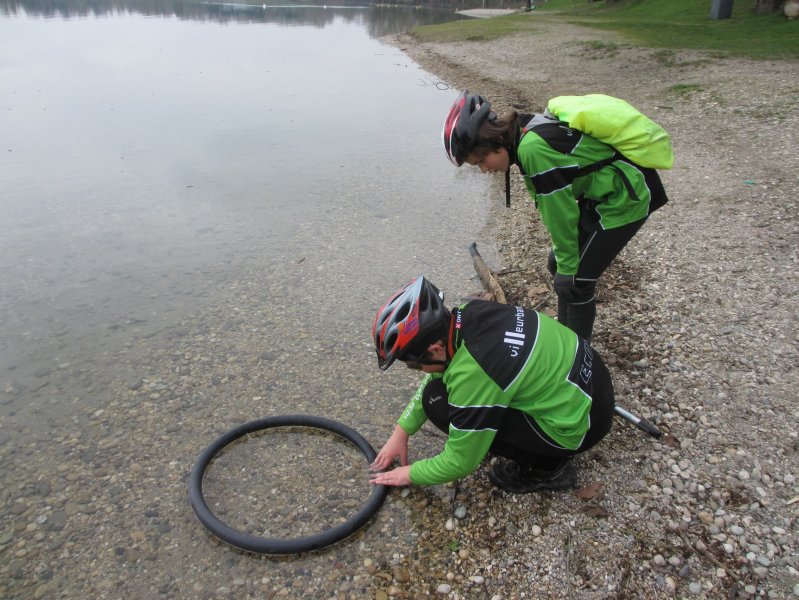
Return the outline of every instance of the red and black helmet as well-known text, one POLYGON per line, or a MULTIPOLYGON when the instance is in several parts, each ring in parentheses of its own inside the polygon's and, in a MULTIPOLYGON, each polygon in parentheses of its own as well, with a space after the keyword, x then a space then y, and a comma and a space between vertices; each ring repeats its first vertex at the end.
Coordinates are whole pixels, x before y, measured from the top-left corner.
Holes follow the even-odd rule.
POLYGON ((470 93, 465 89, 458 97, 452 105, 447 116, 442 133, 442 137, 445 151, 450 161, 457 166, 461 166, 478 139, 479 130, 486 119, 492 120, 496 119, 496 114, 491 109, 490 103, 479 95, 470 93))
POLYGON ((396 359, 423 362, 421 358, 429 345, 444 335, 449 325, 450 313, 443 304, 443 294, 423 276, 419 276, 393 295, 378 312, 373 325, 373 337, 378 358, 379 369, 386 370, 396 359))

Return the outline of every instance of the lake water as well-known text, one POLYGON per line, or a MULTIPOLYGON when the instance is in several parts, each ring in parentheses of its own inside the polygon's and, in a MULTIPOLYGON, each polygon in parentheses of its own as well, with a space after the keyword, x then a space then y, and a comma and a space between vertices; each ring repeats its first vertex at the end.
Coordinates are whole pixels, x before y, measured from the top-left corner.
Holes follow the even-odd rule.
MULTIPOLYGON (((480 232, 485 182, 450 167, 439 145, 441 119, 456 92, 431 85, 436 79, 374 36, 408 24, 409 9, 381 10, 397 17, 380 19, 374 9, 313 7, 277 9, 211 3, 190 5, 189 14, 152 14, 118 6, 81 15, 66 2, 60 11, 44 12, 15 1, 7 4, 0 22, 0 127, 3 143, 0 165, 2 228, 0 259, 3 340, 0 349, 0 376, 24 387, 35 371, 82 360, 100 345, 106 350, 131 322, 151 331, 161 329, 200 307, 247 268, 279 268, 279 258, 318 254, 353 268, 320 273, 328 290, 330 278, 338 281, 334 304, 346 313, 362 309, 341 301, 365 288, 373 304, 421 270, 441 284, 457 285, 459 277, 446 278, 454 263, 470 267, 462 255, 464 244, 480 232)), ((319 284, 305 274, 295 293, 306 296, 319 284)), ((362 339, 365 330, 349 333, 362 339)))
MULTIPOLYGON (((49 584, 69 596, 99 597, 98 580, 147 598, 164 583, 156 577, 133 577, 102 552, 101 547, 139 548, 130 531, 142 531, 152 557, 172 579, 171 593, 187 598, 197 591, 184 575, 206 576, 205 590, 221 586, 226 575, 206 553, 208 541, 185 502, 185 477, 197 453, 220 432, 247 418, 290 413, 322 414, 355 426, 377 447, 386 439, 417 378, 404 370, 378 373, 370 338, 373 314, 390 293, 421 272, 444 289, 451 304, 478 288, 466 245, 475 240, 490 260, 491 244, 481 238, 491 201, 501 201, 490 179, 452 166, 444 156, 439 136, 444 116, 457 92, 378 38, 419 24, 456 18, 452 12, 393 7, 244 5, 216 3, 0 2, 0 389, 0 460, 3 466, 2 529, 28 542, 1 595, 18 598, 49 584), (44 539, 25 529, 26 522, 59 523, 44 539), (144 513, 162 515, 152 540, 144 513), (51 546, 49 567, 35 558, 42 543, 51 546), (36 581, 33 569, 51 574, 36 581)), ((358 565, 363 545, 348 544, 340 560, 358 565)), ((275 565, 276 580, 288 586, 290 568, 275 565)), ((247 581, 256 581, 255 566, 244 561, 247 581)), ((400 509, 391 528, 407 527, 400 509)), ((312 570, 326 561, 318 557, 303 565, 312 570)), ((379 542, 381 531, 366 533, 379 542)))

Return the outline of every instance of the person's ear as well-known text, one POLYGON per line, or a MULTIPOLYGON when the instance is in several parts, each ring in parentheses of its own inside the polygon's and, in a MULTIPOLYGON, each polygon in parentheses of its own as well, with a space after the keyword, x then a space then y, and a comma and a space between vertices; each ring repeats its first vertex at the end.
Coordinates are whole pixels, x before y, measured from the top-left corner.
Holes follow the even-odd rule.
POLYGON ((445 352, 445 346, 443 340, 438 340, 438 341, 431 343, 428 348, 427 351, 431 356, 438 352, 445 352))

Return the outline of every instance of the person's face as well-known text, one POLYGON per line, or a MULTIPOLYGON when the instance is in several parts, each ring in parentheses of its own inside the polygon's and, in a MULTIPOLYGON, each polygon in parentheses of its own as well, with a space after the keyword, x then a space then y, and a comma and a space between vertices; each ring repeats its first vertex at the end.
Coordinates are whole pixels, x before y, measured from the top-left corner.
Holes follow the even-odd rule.
POLYGON ((489 152, 481 157, 474 153, 469 154, 466 159, 467 163, 474 166, 478 166, 483 173, 505 172, 510 167, 508 151, 504 148, 500 148, 489 152))

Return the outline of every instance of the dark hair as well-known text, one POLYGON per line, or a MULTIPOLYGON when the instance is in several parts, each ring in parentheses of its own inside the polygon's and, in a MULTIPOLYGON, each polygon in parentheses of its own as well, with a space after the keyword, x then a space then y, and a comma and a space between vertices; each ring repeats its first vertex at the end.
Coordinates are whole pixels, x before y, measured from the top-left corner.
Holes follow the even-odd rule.
POLYGON ((476 154, 479 159, 493 151, 503 148, 507 149, 512 155, 515 155, 515 144, 517 143, 518 131, 518 112, 512 111, 492 120, 486 120, 480 128, 477 140, 470 152, 476 154))

